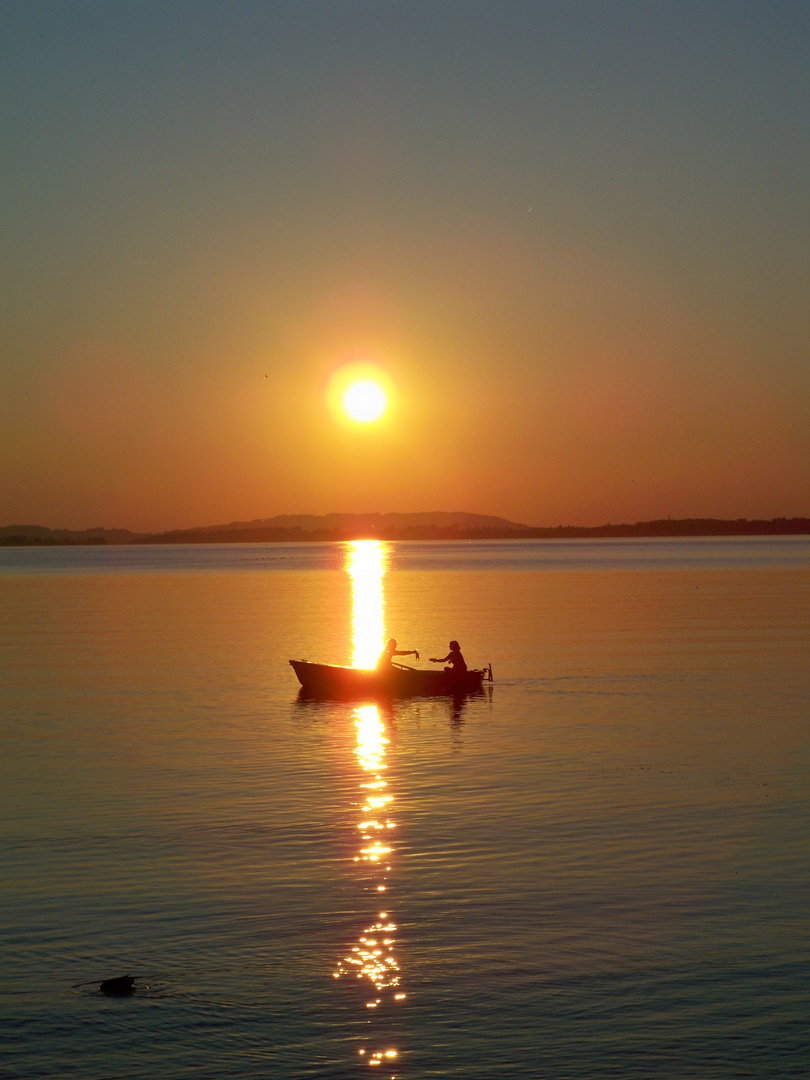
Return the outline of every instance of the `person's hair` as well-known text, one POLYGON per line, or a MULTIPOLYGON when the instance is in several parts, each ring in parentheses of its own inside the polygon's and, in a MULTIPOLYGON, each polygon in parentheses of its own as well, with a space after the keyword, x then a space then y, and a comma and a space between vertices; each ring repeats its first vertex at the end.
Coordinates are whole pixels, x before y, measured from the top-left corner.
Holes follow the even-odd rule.
POLYGON ((460 649, 460 647, 458 641, 452 640, 450 643, 450 648, 453 649, 460 649))

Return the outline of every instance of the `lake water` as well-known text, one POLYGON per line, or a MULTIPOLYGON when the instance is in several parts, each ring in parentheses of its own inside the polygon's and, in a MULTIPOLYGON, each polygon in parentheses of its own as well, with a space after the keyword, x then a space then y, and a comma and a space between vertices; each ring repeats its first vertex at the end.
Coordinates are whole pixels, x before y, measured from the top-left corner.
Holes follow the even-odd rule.
POLYGON ((460 1078, 806 1078, 810 1072, 810 537, 757 539, 0 549, 0 793, 0 1077, 105 1078, 460 1078), (425 698, 386 704, 301 702, 289 657, 346 663, 392 634, 428 661, 457 637, 471 666, 493 663, 492 691, 461 701, 425 698), (97 991, 101 979, 129 973, 138 978, 134 997, 110 1000, 97 991))

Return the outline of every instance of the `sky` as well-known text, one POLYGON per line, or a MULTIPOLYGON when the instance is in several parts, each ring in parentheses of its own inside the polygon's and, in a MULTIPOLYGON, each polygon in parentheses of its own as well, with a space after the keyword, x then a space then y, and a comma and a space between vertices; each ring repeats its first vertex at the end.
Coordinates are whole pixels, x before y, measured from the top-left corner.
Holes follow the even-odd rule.
POLYGON ((810 4, 780 0, 407 0, 172 0, 3 0, 0 10, 0 236, 0 523, 152 531, 300 513, 458 511, 492 514, 535 526, 590 525, 664 518, 810 516, 810 4), (336 413, 328 390, 347 364, 379 371, 390 406, 380 421, 359 425, 336 413))

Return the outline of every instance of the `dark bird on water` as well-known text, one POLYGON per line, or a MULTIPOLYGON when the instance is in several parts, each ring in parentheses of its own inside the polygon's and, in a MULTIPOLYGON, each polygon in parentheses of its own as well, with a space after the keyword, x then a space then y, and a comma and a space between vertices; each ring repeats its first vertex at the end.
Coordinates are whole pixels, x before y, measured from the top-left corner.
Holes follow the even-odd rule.
POLYGON ((102 981, 99 988, 102 993, 108 996, 128 996, 134 993, 135 989, 135 979, 131 976, 127 975, 102 981))

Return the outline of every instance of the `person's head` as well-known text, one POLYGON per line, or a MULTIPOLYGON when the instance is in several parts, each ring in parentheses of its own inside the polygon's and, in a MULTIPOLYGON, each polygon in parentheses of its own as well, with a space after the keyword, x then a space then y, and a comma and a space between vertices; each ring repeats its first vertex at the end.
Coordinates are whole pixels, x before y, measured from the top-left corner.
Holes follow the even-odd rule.
POLYGON ((396 649, 397 645, 397 640, 393 638, 391 638, 388 642, 388 648, 392 649, 396 649))
POLYGON ((450 643, 450 649, 458 651, 460 648, 458 641, 452 640, 450 643))

